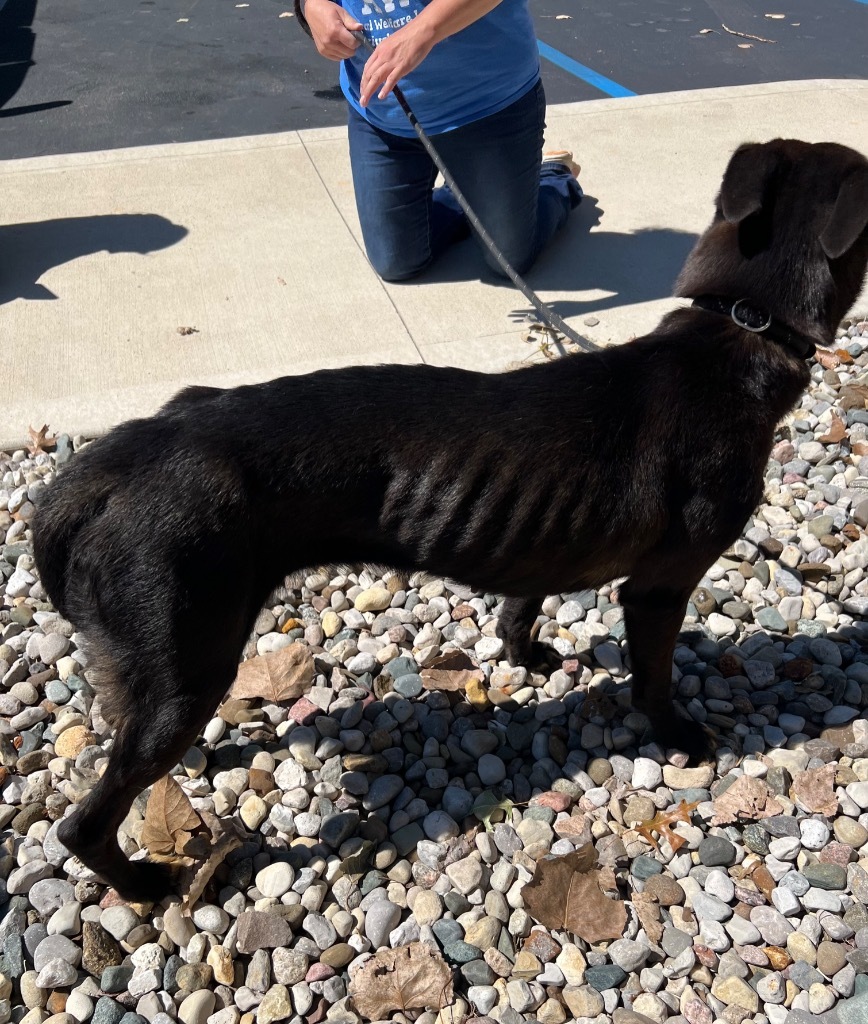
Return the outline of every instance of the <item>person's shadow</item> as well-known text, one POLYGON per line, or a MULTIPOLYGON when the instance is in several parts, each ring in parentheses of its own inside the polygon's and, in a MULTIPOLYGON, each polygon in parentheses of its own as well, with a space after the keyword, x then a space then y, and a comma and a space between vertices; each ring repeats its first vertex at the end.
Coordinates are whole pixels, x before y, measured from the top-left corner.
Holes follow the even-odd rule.
POLYGON ((94 216, 65 218, 0 226, 0 305, 18 298, 41 300, 58 298, 49 289, 38 283, 41 276, 54 267, 86 255, 103 251, 145 254, 172 246, 188 234, 186 228, 156 214, 109 214, 94 216))
MULTIPOLYGON (((527 282, 534 290, 568 292, 604 291, 606 296, 587 300, 563 299, 548 303, 563 318, 670 297, 675 279, 698 236, 692 233, 664 228, 647 228, 631 233, 590 230, 601 223, 603 213, 594 197, 586 195, 565 226, 544 250, 536 264, 526 276, 527 282)), ((513 287, 508 281, 496 278, 484 264, 479 245, 475 239, 468 239, 452 247, 417 281, 440 282, 480 279, 487 283, 513 287)), ((520 316, 533 310, 515 310, 520 316)))
POLYGON ((19 90, 34 62, 33 58, 35 37, 32 27, 36 11, 36 0, 8 0, 5 4, 0 1, 0 119, 51 109, 71 104, 72 100, 58 100, 3 109, 19 90))

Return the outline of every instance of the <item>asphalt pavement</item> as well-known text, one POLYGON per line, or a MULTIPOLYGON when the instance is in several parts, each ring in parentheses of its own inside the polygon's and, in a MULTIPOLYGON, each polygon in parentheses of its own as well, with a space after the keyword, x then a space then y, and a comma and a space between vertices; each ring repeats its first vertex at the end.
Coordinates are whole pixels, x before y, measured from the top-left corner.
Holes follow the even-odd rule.
MULTIPOLYGON (((292 15, 290 0, 0 0, 0 159, 234 137, 344 124, 345 106, 336 82, 336 65, 319 57, 292 15)), ((868 2, 860 0, 790 0, 778 8, 776 0, 596 0, 531 0, 543 57, 544 78, 550 103, 789 80, 863 77, 868 63, 868 2)))

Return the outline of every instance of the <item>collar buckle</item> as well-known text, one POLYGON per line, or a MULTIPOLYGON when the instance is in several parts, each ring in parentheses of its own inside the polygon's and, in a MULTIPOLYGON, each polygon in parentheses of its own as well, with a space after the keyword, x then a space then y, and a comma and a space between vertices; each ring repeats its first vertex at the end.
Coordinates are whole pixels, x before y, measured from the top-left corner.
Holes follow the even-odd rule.
POLYGON ((749 300, 743 298, 736 301, 733 305, 730 311, 731 318, 737 326, 752 333, 759 334, 768 330, 771 326, 773 317, 770 313, 766 314, 767 318, 761 325, 755 326, 747 322, 746 318, 752 312, 758 312, 755 307, 747 307, 741 315, 739 312, 739 307, 746 306, 749 300))

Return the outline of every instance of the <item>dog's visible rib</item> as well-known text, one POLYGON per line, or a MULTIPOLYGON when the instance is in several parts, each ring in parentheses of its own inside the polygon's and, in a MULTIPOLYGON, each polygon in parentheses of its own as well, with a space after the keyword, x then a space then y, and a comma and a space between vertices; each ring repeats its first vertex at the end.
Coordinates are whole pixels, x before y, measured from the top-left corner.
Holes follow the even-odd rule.
MULTIPOLYGON (((710 564, 735 540, 758 501, 776 425, 796 403, 810 376, 803 358, 783 344, 750 333, 713 309, 692 307, 668 314, 655 332, 624 346, 494 375, 430 366, 352 367, 233 389, 193 388, 181 393, 152 418, 126 423, 76 456, 43 496, 34 527, 35 555, 43 580, 59 610, 92 640, 104 669, 101 696, 117 730, 106 772, 82 806, 60 824, 60 840, 127 897, 158 897, 169 883, 160 866, 126 862, 114 836, 135 795, 176 764, 227 690, 263 600, 291 573, 326 564, 386 565, 405 575, 421 570, 505 597, 497 628, 513 665, 553 657, 553 648, 532 643, 531 633, 545 595, 593 588, 620 577, 635 704, 647 714, 658 740, 698 759, 711 750, 711 736, 677 714, 670 695, 673 650, 690 594, 710 564), (325 421, 341 443, 322 433, 325 421)), ((778 141, 737 151, 725 175, 713 222, 689 257, 676 287, 679 295, 728 297, 755 303, 809 345, 831 343, 838 323, 857 296, 868 261, 868 161, 846 147, 778 141)))

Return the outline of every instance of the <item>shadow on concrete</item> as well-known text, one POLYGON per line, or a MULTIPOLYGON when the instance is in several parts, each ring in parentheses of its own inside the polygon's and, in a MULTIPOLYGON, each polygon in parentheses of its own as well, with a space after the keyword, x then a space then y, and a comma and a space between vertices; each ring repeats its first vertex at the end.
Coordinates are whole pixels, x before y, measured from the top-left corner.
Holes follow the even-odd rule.
MULTIPOLYGON (((4 108, 20 88, 29 70, 35 63, 33 59, 35 36, 32 26, 36 11, 36 0, 9 0, 4 4, 0 3, 0 108, 4 108)), ((72 100, 60 100, 0 110, 0 119, 47 110, 71 104, 72 100)))
POLYGON ((83 256, 102 251, 145 254, 172 246, 188 234, 187 229, 155 214, 112 214, 97 216, 65 218, 0 226, 0 305, 18 298, 37 300, 57 298, 49 289, 38 283, 41 276, 51 269, 83 256))
MULTIPOLYGON (((647 228, 630 234, 591 229, 603 222, 603 213, 594 197, 586 195, 566 226, 549 244, 527 276, 527 281, 534 290, 569 292, 604 291, 608 295, 590 300, 558 300, 549 304, 556 312, 565 317, 670 297, 676 277, 698 236, 692 233, 662 228, 647 228)), ((511 287, 509 283, 495 277, 485 264, 479 245, 474 239, 467 239, 453 246, 424 274, 410 283, 437 283, 479 279, 487 283, 511 287)), ((518 316, 532 310, 516 310, 518 316)))

